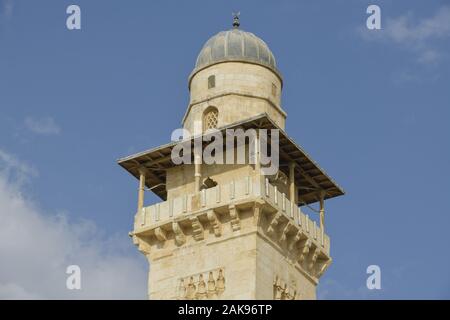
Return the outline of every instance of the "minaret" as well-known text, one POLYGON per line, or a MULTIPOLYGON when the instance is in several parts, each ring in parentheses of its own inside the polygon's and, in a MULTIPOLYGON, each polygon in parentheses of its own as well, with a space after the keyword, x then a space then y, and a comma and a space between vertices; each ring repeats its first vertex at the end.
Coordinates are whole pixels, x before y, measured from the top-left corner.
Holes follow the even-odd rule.
POLYGON ((232 29, 220 32, 208 40, 201 50, 188 81, 190 101, 183 119, 183 142, 177 141, 120 159, 118 163, 139 180, 137 210, 130 235, 140 251, 146 256, 150 265, 148 292, 150 299, 315 299, 318 280, 331 263, 329 238, 325 232, 324 200, 344 194, 343 190, 284 132, 286 115, 280 104, 283 82, 273 54, 264 41, 253 34, 240 29, 239 15, 234 15, 232 29), (212 134, 225 140, 238 130, 254 133, 244 137, 244 161, 238 162, 239 145, 232 136, 232 150, 224 149, 214 154, 217 158, 234 160, 221 164, 202 161, 212 134), (278 155, 274 172, 267 169, 273 164, 262 161, 265 148, 278 155), (147 205, 143 200, 146 189, 161 197, 161 202, 147 205), (303 212, 303 207, 318 206, 317 217, 310 217, 303 212), (185 148, 181 156, 192 161, 179 162, 173 158, 182 143, 185 148))

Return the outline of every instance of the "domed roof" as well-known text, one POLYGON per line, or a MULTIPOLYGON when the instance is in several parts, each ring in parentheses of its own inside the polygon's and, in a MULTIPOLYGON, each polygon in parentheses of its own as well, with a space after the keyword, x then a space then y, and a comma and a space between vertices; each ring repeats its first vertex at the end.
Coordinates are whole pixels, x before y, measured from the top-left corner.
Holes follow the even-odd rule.
POLYGON ((193 73, 208 66, 221 62, 230 61, 240 61, 249 62, 262 65, 271 69, 278 74, 275 57, 265 42, 261 39, 252 33, 241 30, 237 28, 232 28, 234 29, 220 32, 209 39, 204 45, 197 58, 195 68, 193 73))

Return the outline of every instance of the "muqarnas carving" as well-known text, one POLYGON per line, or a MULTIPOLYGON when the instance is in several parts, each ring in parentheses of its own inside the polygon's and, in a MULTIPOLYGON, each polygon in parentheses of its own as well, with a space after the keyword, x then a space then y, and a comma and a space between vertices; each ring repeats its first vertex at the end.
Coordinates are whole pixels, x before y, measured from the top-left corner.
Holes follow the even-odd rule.
POLYGON ((297 290, 294 285, 289 286, 286 282, 281 280, 277 275, 274 280, 273 287, 273 298, 276 300, 295 300, 298 298, 298 294, 297 290))
POLYGON ((219 268, 208 272, 206 272, 193 275, 180 279, 179 286, 179 291, 178 295, 179 299, 191 300, 218 299, 225 290, 225 279, 224 272, 223 268, 219 268))

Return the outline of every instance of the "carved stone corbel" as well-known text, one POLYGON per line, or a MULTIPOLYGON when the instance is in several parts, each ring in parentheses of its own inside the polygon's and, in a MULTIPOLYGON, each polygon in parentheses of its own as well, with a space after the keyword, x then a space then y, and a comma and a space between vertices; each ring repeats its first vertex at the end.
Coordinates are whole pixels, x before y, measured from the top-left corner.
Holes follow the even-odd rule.
POLYGON ((260 226, 261 221, 262 207, 263 203, 259 201, 255 201, 253 208, 253 219, 254 225, 258 226, 256 227, 260 226))
POLYGON ((307 265, 309 271, 313 271, 314 264, 315 264, 320 253, 320 249, 319 247, 315 247, 315 248, 310 255, 310 257, 309 261, 308 266, 307 265))
POLYGON ((294 250, 296 244, 301 240, 307 237, 306 234, 305 236, 302 229, 298 229, 297 233, 296 234, 292 239, 288 245, 288 247, 289 251, 293 251, 293 248, 294 250))
POLYGON ((207 215, 207 217, 213 229, 215 236, 218 237, 222 235, 222 227, 220 222, 217 216, 217 213, 212 210, 208 210, 207 215))
POLYGON ((288 235, 293 228, 294 228, 294 225, 289 221, 286 225, 283 230, 280 238, 280 242, 282 243, 286 242, 288 235))
POLYGON ((240 230, 241 226, 240 225, 240 220, 238 210, 235 205, 230 205, 229 208, 229 212, 231 220, 230 219, 232 230, 235 231, 240 230))
POLYGON ((165 241, 167 240, 167 236, 165 231, 160 227, 157 227, 154 231, 155 237, 160 241, 165 241))
POLYGON ((317 266, 315 276, 318 278, 320 278, 327 269, 331 263, 331 259, 327 258, 329 259, 320 259, 317 266))
POLYGON ((310 248, 312 244, 311 240, 309 239, 305 239, 300 247, 300 253, 299 258, 298 260, 300 264, 302 264, 309 252, 310 248))
POLYGON ((138 250, 145 255, 148 256, 150 253, 151 246, 144 240, 135 235, 132 235, 133 244, 137 246, 138 250))
POLYGON ((204 229, 201 223, 198 218, 199 217, 190 217, 190 220, 192 228, 193 234, 193 238, 197 241, 203 240, 204 238, 204 229))
POLYGON ((279 212, 277 212, 269 223, 269 225, 267 229, 267 233, 270 235, 274 234, 276 226, 280 223, 280 218, 281 220, 282 214, 279 212))
POLYGON ((176 245, 180 246, 184 244, 186 241, 186 237, 181 227, 178 222, 174 222, 172 223, 172 227, 175 237, 175 241, 176 245))

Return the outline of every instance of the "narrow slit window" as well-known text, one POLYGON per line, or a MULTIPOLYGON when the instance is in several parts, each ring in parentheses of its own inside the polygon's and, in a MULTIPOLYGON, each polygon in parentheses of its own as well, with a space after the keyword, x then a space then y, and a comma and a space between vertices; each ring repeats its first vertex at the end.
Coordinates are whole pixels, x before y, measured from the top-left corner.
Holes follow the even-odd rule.
POLYGON ((208 77, 208 89, 214 88, 215 86, 215 75, 212 75, 208 77))

